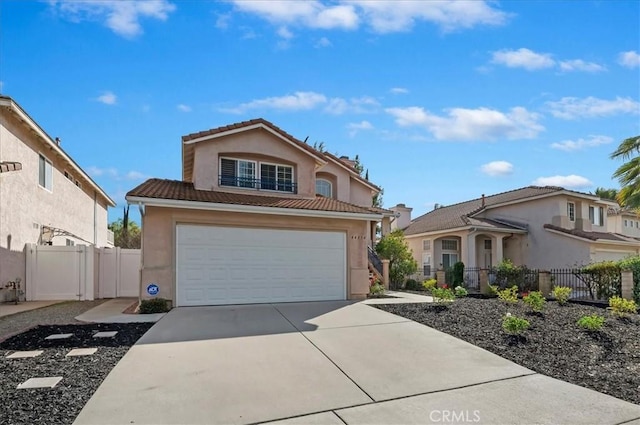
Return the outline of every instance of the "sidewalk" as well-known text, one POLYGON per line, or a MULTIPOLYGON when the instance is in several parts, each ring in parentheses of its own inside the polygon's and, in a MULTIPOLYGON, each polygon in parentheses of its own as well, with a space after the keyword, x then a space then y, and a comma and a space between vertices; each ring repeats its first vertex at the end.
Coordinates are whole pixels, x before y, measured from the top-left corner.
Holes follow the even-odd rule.
POLYGON ((31 301, 21 302, 17 304, 9 303, 0 303, 0 317, 8 316, 14 314, 41 308, 60 303, 65 301, 58 300, 53 301, 31 301))
POLYGON ((123 312, 137 300, 137 298, 114 298, 74 318, 84 322, 107 323, 125 323, 156 322, 167 313, 147 314, 124 314, 123 312))

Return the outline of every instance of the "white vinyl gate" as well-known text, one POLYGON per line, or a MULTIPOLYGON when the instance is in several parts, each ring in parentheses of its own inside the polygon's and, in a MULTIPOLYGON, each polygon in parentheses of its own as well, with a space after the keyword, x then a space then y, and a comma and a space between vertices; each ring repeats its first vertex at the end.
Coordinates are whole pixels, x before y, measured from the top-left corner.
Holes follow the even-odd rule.
POLYGON ((83 245, 67 246, 47 246, 31 244, 26 247, 26 271, 25 294, 26 300, 91 300, 99 298, 134 297, 139 295, 140 269, 140 249, 101 248, 83 245))

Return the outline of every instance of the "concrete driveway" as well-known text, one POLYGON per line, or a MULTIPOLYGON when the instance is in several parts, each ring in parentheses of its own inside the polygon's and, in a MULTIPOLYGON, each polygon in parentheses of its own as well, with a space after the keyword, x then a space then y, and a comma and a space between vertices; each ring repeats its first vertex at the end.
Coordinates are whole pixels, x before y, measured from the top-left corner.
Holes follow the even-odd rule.
POLYGON ((467 343, 427 327, 360 303, 344 302, 317 302, 265 305, 177 308, 160 320, 122 359, 99 388, 76 420, 78 424, 244 424, 274 421, 283 424, 359 424, 486 423, 615 424, 635 420, 640 424, 640 407, 603 394, 540 375, 467 343))

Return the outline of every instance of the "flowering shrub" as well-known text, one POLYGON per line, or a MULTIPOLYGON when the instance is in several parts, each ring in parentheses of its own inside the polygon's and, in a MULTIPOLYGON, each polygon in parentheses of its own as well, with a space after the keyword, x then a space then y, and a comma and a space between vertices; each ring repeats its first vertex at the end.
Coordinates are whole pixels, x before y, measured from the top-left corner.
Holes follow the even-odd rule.
POLYGON ((434 288, 435 288, 437 284, 437 280, 435 279, 427 279, 429 280, 425 280, 422 285, 425 290, 430 291, 434 288))
POLYGON ((517 295, 518 289, 519 288, 515 285, 510 288, 509 288, 502 290, 497 291, 497 294, 500 300, 506 303, 517 304, 518 300, 517 295))
POLYGON ((508 334, 513 335, 519 335, 523 332, 529 328, 530 324, 526 319, 520 318, 516 316, 511 315, 511 313, 506 313, 502 320, 502 327, 504 331, 508 334))
POLYGON ((440 288, 435 288, 431 290, 431 292, 434 302, 441 304, 447 302, 455 301, 455 296, 452 290, 445 287, 440 288))
POLYGON ((593 315, 581 317, 577 322, 579 326, 589 331, 595 332, 601 329, 605 321, 605 317, 594 314, 593 315))
POLYGON ((464 297, 468 295, 468 292, 464 287, 460 286, 456 286, 454 290, 455 296, 458 297, 464 297))
POLYGON ((523 296, 524 303, 528 305, 533 311, 537 312, 541 312, 544 308, 546 302, 545 298, 540 291, 534 291, 530 293, 523 296))
POLYGON ((614 315, 621 317, 627 315, 625 314, 637 313, 637 306, 634 300, 627 300, 617 296, 609 298, 609 303, 610 309, 614 315))
POLYGON ((569 287, 556 286, 552 291, 553 296, 560 305, 564 305, 568 300, 572 291, 573 290, 569 287))
POLYGON ((381 285, 379 281, 375 279, 374 284, 370 286, 370 295, 379 295, 383 294, 385 290, 383 285, 381 285))

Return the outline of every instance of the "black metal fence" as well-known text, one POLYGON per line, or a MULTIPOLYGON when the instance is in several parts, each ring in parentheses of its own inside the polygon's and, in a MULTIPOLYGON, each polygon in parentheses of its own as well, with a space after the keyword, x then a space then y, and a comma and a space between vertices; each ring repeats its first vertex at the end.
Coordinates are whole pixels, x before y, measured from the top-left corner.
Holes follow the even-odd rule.
MULTIPOLYGON (((465 267, 463 274, 463 282, 458 285, 465 287, 467 290, 479 292, 480 288, 480 267, 465 267)), ((454 281, 454 275, 453 268, 445 269, 445 282, 448 286, 452 288, 455 286, 457 286, 454 281)))
POLYGON ((500 270, 495 268, 489 269, 488 274, 489 285, 497 285, 501 290, 516 285, 519 292, 527 292, 539 290, 539 271, 536 269, 531 269, 524 267, 519 267, 511 270, 500 270))
POLYGON ((569 299, 580 300, 585 300, 601 302, 608 302, 609 298, 616 295, 620 297, 622 282, 620 273, 601 273, 579 269, 550 269, 552 286, 568 287, 572 289, 569 299))

